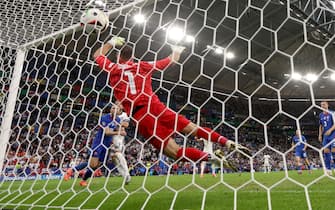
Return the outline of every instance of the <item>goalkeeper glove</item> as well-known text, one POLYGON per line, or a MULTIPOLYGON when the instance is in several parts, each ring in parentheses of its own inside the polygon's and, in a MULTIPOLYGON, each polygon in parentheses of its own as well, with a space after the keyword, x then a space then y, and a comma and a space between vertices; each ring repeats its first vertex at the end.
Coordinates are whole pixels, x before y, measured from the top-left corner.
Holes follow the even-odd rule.
POLYGON ((111 40, 110 40, 107 42, 113 46, 122 46, 125 42, 125 38, 116 36, 114 37, 112 37, 111 40))

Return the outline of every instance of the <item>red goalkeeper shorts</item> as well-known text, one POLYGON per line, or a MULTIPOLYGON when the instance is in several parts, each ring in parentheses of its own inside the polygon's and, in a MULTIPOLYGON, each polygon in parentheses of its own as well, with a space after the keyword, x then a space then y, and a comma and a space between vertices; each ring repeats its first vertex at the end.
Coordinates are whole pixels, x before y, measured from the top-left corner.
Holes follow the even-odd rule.
POLYGON ((167 144, 169 138, 177 131, 181 131, 191 122, 183 116, 178 114, 172 110, 166 107, 162 102, 158 101, 153 101, 150 105, 150 111, 148 105, 138 108, 133 114, 134 119, 138 122, 139 133, 148 140, 156 149, 160 150, 163 144, 163 149, 167 144))

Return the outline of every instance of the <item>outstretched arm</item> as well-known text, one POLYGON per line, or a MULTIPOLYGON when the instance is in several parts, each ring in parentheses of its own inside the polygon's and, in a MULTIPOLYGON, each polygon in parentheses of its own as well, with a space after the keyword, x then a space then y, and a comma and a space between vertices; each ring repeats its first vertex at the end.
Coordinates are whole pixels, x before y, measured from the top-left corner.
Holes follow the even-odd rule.
POLYGON ((172 52, 170 56, 168 57, 170 58, 172 62, 178 62, 180 58, 181 53, 184 51, 185 47, 181 46, 171 46, 172 52))
POLYGON ((185 48, 186 47, 180 46, 173 46, 175 45, 171 46, 172 52, 169 56, 163 59, 159 60, 155 62, 148 62, 152 64, 150 64, 147 69, 150 70, 151 70, 153 66, 158 69, 160 70, 164 70, 169 64, 178 62, 180 58, 181 53, 182 53, 185 48))
POLYGON ((96 50, 94 54, 93 55, 94 60, 95 60, 101 55, 106 55, 109 51, 109 50, 113 48, 113 47, 110 43, 106 42, 108 43, 103 44, 103 46, 96 50))
POLYGON ((93 53, 93 57, 95 60, 101 55, 106 55, 110 50, 111 49, 115 46, 122 46, 124 44, 125 40, 124 38, 120 37, 113 37, 112 39, 107 42, 108 43, 103 44, 103 46, 96 50, 94 54, 93 53))
POLYGON ((319 138, 318 136, 319 142, 322 142, 322 137, 323 129, 322 125, 319 125, 319 138))

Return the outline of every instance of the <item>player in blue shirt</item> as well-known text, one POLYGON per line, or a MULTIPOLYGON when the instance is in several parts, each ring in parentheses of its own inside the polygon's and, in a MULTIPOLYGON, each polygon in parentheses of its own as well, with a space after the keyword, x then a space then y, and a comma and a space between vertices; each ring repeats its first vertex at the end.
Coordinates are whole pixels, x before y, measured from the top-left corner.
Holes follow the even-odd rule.
MULTIPOLYGON (((125 136, 126 132, 123 130, 118 132, 117 128, 120 123, 120 118, 117 117, 116 114, 118 111, 118 106, 112 106, 109 114, 103 115, 100 120, 100 127, 95 137, 92 142, 90 153, 89 167, 84 175, 83 179, 80 183, 81 186, 87 186, 86 180, 92 176, 93 171, 99 167, 103 163, 104 163, 107 158, 108 154, 107 150, 112 145, 113 135, 119 134, 125 136)), ((69 180, 75 170, 79 171, 87 167, 88 163, 82 163, 72 169, 72 168, 68 169, 64 177, 65 181, 69 180)))
POLYGON ((308 160, 306 151, 307 147, 307 141, 305 137, 306 136, 301 135, 301 134, 300 130, 296 130, 296 133, 294 137, 293 135, 292 142, 292 147, 295 147, 295 153, 296 165, 298 173, 299 174, 303 173, 302 172, 302 162, 301 160, 303 159, 305 163, 309 170, 311 170, 310 164, 308 160))
POLYGON ((335 160, 335 127, 333 115, 334 113, 328 109, 329 105, 327 101, 322 101, 321 103, 321 107, 323 111, 319 116, 320 121, 319 122, 319 141, 323 143, 322 144, 324 148, 324 160, 328 175, 332 175, 331 168, 331 155, 333 156, 333 160, 335 160))

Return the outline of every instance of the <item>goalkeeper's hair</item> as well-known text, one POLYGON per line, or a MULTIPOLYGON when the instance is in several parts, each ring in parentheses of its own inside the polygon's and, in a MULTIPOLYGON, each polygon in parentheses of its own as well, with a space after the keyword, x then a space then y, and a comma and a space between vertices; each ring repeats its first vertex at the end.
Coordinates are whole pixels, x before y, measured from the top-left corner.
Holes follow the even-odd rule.
POLYGON ((133 52, 133 48, 131 46, 127 45, 126 45, 124 46, 123 46, 120 52, 120 58, 124 60, 125 61, 129 61, 127 60, 131 59, 133 52))

